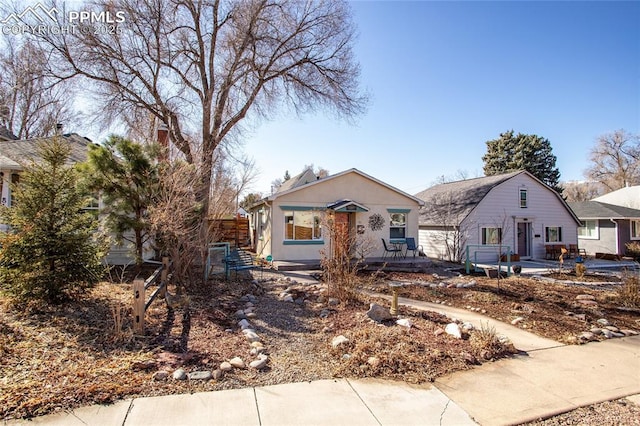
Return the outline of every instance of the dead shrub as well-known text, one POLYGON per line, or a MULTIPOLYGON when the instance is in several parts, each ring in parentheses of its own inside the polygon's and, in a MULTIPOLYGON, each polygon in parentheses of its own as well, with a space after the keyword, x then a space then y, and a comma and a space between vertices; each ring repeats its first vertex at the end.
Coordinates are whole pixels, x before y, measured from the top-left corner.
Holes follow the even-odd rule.
POLYGON ((625 307, 636 308, 640 307, 640 277, 637 275, 628 275, 623 278, 623 285, 617 289, 617 294, 620 304, 625 307))
POLYGON ((329 239, 330 243, 329 247, 320 251, 323 277, 327 284, 329 296, 334 297, 347 304, 355 304, 361 299, 357 289, 369 281, 374 281, 378 275, 374 273, 365 278, 359 273, 363 270, 365 257, 373 250, 373 241, 366 235, 362 233, 352 237, 345 224, 337 223, 333 212, 329 212, 323 216, 322 225, 323 236, 329 239))
POLYGON ((498 336, 494 327, 489 326, 488 322, 483 324, 481 321, 481 328, 473 330, 469 337, 469 341, 474 351, 474 355, 482 359, 487 360, 499 357, 517 352, 511 343, 503 343, 498 336))

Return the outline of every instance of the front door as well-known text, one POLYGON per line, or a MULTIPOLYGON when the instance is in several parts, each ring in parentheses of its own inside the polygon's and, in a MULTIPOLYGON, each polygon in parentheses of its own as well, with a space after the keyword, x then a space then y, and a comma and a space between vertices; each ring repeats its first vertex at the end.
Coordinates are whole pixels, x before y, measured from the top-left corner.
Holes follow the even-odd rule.
POLYGON ((531 223, 527 222, 518 222, 517 225, 517 254, 521 257, 530 257, 530 235, 531 223))
POLYGON ((338 212, 335 215, 335 227, 334 256, 340 258, 348 258, 351 250, 350 225, 350 213, 338 212))

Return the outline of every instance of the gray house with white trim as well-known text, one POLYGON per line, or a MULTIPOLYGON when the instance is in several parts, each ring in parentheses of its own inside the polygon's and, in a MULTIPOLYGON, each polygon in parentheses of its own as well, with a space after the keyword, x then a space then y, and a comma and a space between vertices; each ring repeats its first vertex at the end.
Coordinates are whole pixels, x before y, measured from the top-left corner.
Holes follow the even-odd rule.
POLYGON ((640 241, 640 210, 593 200, 584 202, 571 202, 569 205, 581 221, 581 226, 578 230, 578 244, 580 249, 584 249, 589 256, 598 253, 612 254, 622 256, 626 254, 626 244, 632 241, 640 241))

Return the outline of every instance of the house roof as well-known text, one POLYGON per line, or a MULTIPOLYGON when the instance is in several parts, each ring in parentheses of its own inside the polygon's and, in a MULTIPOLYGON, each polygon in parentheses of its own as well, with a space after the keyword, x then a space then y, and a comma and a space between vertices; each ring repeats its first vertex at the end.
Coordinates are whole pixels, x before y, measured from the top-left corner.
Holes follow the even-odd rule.
POLYGON ((628 186, 595 198, 592 201, 604 202, 605 203, 640 209, 640 186, 628 186))
POLYGON ((521 171, 517 171, 504 174, 451 182, 433 186, 415 195, 426 203, 421 211, 419 220, 420 224, 431 225, 440 225, 436 217, 433 212, 440 205, 444 203, 447 204, 447 211, 451 218, 458 218, 461 223, 493 188, 519 174, 527 172, 521 171))
POLYGON ((17 140, 18 138, 10 131, 4 126, 3 126, 1 127, 0 128, 0 140, 17 140))
POLYGON ((580 219, 611 219, 640 218, 640 210, 596 201, 587 201, 585 202, 572 202, 568 203, 571 208, 580 219))
POLYGON ((276 191, 276 193, 282 193, 294 188, 305 185, 308 183, 318 180, 318 178, 310 167, 299 174, 283 182, 280 186, 276 191))
MULTIPOLYGON (((425 203, 420 199, 396 188, 369 175, 355 168, 352 168, 347 170, 319 179, 314 175, 315 179, 299 179, 286 189, 286 187, 283 191, 282 186, 279 191, 269 196, 252 206, 255 207, 267 201, 273 201, 279 196, 297 191, 303 188, 308 188, 332 180, 350 173, 354 173, 379 184, 380 185, 398 193, 414 201, 422 206, 425 203)), ((302 174, 290 179, 288 182, 299 177, 304 178, 305 170, 302 174)))
POLYGON ((438 226, 443 224, 439 218, 442 214, 442 206, 446 204, 447 215, 454 221, 458 221, 454 225, 461 223, 489 193, 495 187, 521 174, 526 174, 553 193, 565 206, 576 222, 580 221, 558 193, 550 187, 525 170, 521 170, 508 173, 446 183, 435 185, 415 195, 425 201, 425 206, 421 209, 419 221, 420 225, 427 225, 438 226))
MULTIPOLYGON (((38 160, 38 148, 40 143, 53 139, 53 137, 37 138, 18 140, 0 140, 0 167, 16 170, 21 170, 31 162, 38 160)), ((86 161, 87 157, 88 146, 91 142, 88 138, 82 137, 74 133, 62 135, 62 138, 69 143, 71 150, 68 162, 69 164, 86 161)))

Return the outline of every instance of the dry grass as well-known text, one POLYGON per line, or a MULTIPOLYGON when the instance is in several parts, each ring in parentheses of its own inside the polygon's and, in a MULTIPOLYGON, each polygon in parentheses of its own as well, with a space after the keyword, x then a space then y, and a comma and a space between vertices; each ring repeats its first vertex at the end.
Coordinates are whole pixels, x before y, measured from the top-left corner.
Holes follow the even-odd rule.
POLYGON ((620 288, 618 288, 617 294, 621 305, 625 307, 632 308, 640 308, 640 277, 637 275, 628 275, 624 277, 623 284, 620 288))

